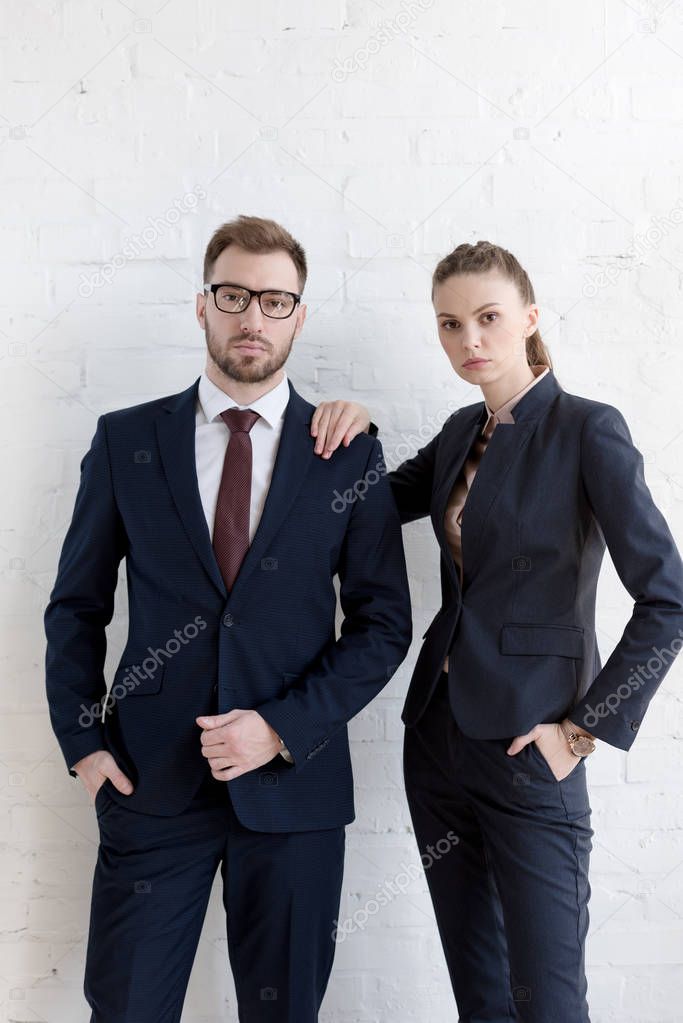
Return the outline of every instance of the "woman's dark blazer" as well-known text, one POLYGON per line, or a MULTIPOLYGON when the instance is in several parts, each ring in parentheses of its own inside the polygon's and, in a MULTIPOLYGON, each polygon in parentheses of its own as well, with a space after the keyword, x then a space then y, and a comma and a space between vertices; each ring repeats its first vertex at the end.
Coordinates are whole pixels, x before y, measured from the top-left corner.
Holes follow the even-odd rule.
POLYGON ((429 699, 448 653, 450 688, 455 718, 464 733, 475 738, 505 738, 525 733, 538 723, 560 721, 565 716, 616 748, 630 749, 648 705, 683 642, 683 565, 675 541, 645 482, 642 457, 618 408, 565 392, 551 370, 513 406, 514 424, 497 424, 467 497, 462 519, 463 589, 442 524, 448 496, 473 442, 488 416, 483 401, 461 408, 450 417, 434 439, 388 475, 403 524, 430 515, 440 550, 442 605, 424 635, 401 717, 406 726, 416 725, 429 699), (633 613, 606 664, 602 667, 595 636, 595 591, 606 545, 624 587, 634 600, 633 613))

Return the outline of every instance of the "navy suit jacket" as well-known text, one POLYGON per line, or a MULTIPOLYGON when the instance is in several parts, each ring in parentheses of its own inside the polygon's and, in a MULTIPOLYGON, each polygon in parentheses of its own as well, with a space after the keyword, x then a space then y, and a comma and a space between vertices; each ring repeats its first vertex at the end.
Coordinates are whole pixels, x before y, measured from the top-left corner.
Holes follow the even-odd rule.
POLYGON ((46 681, 51 720, 68 767, 95 750, 108 749, 136 788, 126 797, 105 781, 110 796, 135 810, 167 817, 185 808, 208 773, 195 717, 238 708, 256 708, 284 740, 295 764, 280 757, 227 783, 238 818, 248 828, 274 832, 332 828, 352 822, 355 815, 347 722, 381 691, 405 657, 411 641, 411 608, 399 520, 377 439, 362 435, 328 461, 314 454, 310 423, 314 407, 291 387, 270 487, 260 523, 231 592, 227 593, 214 553, 198 489, 195 459, 195 411, 198 381, 181 393, 100 416, 90 449, 82 459, 80 485, 44 621, 47 636, 46 681), (129 611, 129 634, 103 711, 106 626, 112 618, 119 563, 125 557, 129 611), (343 617, 339 639, 335 635, 336 575, 343 617))
POLYGON ((462 521, 463 588, 444 531, 444 515, 451 488, 487 415, 483 400, 455 411, 432 440, 388 476, 403 524, 430 515, 440 550, 442 605, 425 633, 401 717, 407 726, 414 726, 424 711, 448 653, 450 694, 456 720, 465 734, 482 739, 506 738, 527 732, 538 723, 560 721, 565 716, 615 747, 629 750, 651 699, 683 642, 683 564, 671 533, 646 484, 642 460, 622 415, 614 406, 564 392, 552 370, 513 407, 514 424, 496 425, 465 503, 462 521), (596 586, 606 545, 622 582, 634 601, 633 614, 603 667, 594 635, 596 586))

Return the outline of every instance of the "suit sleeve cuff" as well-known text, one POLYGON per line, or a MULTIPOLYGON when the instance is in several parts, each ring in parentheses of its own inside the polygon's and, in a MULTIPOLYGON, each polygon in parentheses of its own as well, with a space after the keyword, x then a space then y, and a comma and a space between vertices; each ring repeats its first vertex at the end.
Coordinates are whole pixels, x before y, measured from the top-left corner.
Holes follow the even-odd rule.
POLYGON ((595 740, 599 740, 627 752, 636 738, 641 722, 640 717, 630 716, 622 717, 618 715, 610 714, 602 716, 588 703, 584 701, 573 708, 567 715, 568 719, 587 731, 595 740))
POLYGON ((85 757, 95 752, 107 750, 103 729, 101 725, 96 727, 91 727, 78 736, 70 736, 60 741, 60 745, 69 774, 73 777, 78 777, 72 767, 85 757))
POLYGON ((286 748, 293 759, 293 766, 298 773, 308 762, 329 740, 326 736, 322 736, 318 742, 312 744, 309 735, 305 734, 301 726, 301 715, 289 706, 287 699, 274 699, 254 708, 283 740, 286 748))

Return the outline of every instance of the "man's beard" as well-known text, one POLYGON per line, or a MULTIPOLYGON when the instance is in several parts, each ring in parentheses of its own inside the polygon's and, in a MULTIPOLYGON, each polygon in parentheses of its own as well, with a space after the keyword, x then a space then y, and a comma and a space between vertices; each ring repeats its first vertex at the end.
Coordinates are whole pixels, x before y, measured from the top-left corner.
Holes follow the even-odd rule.
POLYGON ((241 383, 258 383, 272 377, 285 363, 290 353, 294 338, 294 329, 286 349, 279 352, 274 352, 270 343, 261 338, 245 335, 230 340, 229 347, 217 342, 216 336, 206 322, 205 329, 207 349, 213 361, 223 374, 229 378, 241 383), (242 352, 235 351, 234 346, 241 341, 264 345, 265 352, 256 357, 252 357, 242 352))

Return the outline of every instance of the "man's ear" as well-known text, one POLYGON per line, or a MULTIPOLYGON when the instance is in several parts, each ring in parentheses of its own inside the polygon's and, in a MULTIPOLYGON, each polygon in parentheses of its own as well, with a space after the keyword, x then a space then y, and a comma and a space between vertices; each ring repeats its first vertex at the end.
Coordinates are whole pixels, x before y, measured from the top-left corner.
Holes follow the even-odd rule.
POLYGON ((306 318, 307 308, 306 304, 301 304, 297 310, 297 325, 294 333, 293 340, 298 337, 302 330, 306 318))
POLYGON ((199 291, 196 296, 196 316, 199 323, 203 329, 205 325, 206 295, 199 291))

